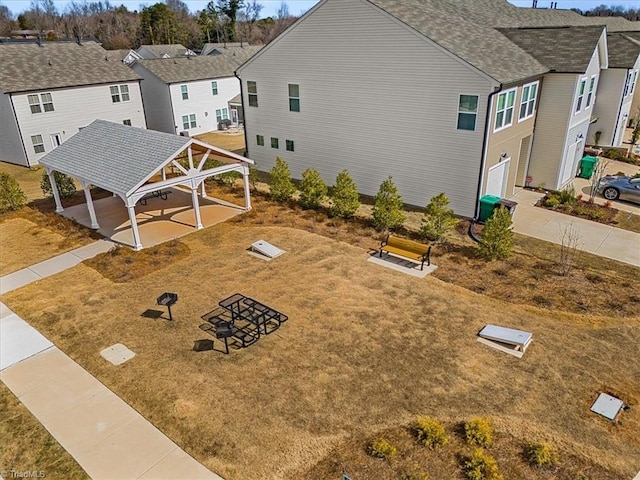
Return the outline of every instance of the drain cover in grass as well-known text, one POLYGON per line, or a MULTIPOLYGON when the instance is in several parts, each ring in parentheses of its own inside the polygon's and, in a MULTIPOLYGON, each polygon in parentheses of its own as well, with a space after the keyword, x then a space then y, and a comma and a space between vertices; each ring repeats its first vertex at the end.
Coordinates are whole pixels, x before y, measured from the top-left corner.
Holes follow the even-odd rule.
POLYGON ((101 351, 100 354, 101 356, 114 365, 119 365, 129 360, 135 356, 135 353, 130 350, 122 344, 118 343, 101 351))
POLYGON ((600 394, 592 406, 591 411, 601 415, 610 420, 614 421, 618 414, 625 406, 622 400, 605 393, 600 393, 600 394))

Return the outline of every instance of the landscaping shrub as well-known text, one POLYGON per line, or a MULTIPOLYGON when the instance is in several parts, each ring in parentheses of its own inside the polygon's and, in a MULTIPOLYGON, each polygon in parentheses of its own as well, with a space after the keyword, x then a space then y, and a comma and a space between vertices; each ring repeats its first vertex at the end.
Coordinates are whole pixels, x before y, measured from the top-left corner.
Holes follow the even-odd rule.
POLYGON ((273 199, 279 202, 284 202, 290 199, 297 190, 292 182, 289 168, 286 162, 277 156, 275 165, 270 171, 270 180, 269 184, 270 188, 270 194, 273 199))
POLYGON ((257 191, 257 185, 259 181, 259 173, 257 168, 255 164, 253 165, 249 165, 249 183, 251 187, 252 187, 254 191, 257 191))
POLYGON ((12 210, 16 210, 24 206, 27 200, 26 195, 15 178, 8 174, 9 173, 4 173, 0 173, 0 211, 12 210))
POLYGON ((559 206, 560 204, 560 200, 557 196, 553 195, 548 195, 548 196, 544 198, 543 203, 544 206, 550 208, 555 208, 559 206))
POLYGON ((415 428, 419 441, 429 448, 434 448, 441 447, 447 444, 449 440, 444 427, 440 422, 428 416, 420 416, 417 420, 417 424, 415 428))
POLYGON ((492 456, 485 454, 481 448, 475 448, 472 455, 465 463, 465 472, 468 479, 473 480, 502 480, 503 476, 499 473, 496 460, 492 456))
POLYGON ((397 453, 397 448, 381 437, 373 441, 368 447, 367 451, 369 455, 374 457, 381 458, 388 460, 392 459, 397 453))
POLYGON ((317 170, 309 168, 302 173, 302 178, 300 186, 301 195, 300 196, 300 202, 304 208, 317 209, 327 194, 328 190, 327 186, 317 170))
POLYGON ((344 170, 337 175, 335 186, 331 190, 331 205, 328 213, 333 217, 348 218, 354 215, 360 206, 359 197, 356 185, 349 174, 347 170, 344 170))
POLYGON ((525 456, 530 465, 537 468, 551 468, 557 465, 558 461, 558 455, 550 445, 546 443, 542 443, 530 442, 525 449, 525 456))
POLYGON ((482 241, 478 247, 479 255, 483 258, 489 261, 506 259, 511 255, 514 243, 514 234, 512 230, 512 220, 508 210, 504 207, 494 210, 492 215, 487 221, 482 233, 482 241))
POLYGON ((493 438, 493 430, 489 420, 485 418, 475 418, 464 424, 465 435, 467 442, 471 445, 476 445, 482 447, 488 447, 492 444, 493 438))
POLYGON ((374 204, 372 214, 372 223, 375 228, 380 231, 392 230, 401 227, 405 220, 405 216, 403 212, 403 204, 402 199, 390 175, 380 186, 379 190, 374 199, 374 204))
POLYGON ((626 155, 625 155, 621 152, 615 149, 607 149, 603 151, 603 156, 613 160, 624 161, 627 159, 626 155))
POLYGON ((606 215, 605 211, 601 209, 594 203, 588 203, 586 204, 582 203, 576 205, 573 209, 573 213, 577 215, 584 216, 591 220, 598 221, 605 219, 606 215))
POLYGON ((440 193, 432 198, 426 207, 424 215, 422 219, 419 233, 421 237, 434 241, 441 241, 446 234, 458 224, 457 220, 454 216, 453 210, 448 208, 449 200, 444 193, 440 193))
POLYGON ((561 204, 566 205, 574 205, 576 202, 576 192, 574 187, 570 186, 562 190, 554 192, 557 196, 561 204))
MULTIPOLYGON (((54 174, 54 178, 61 198, 71 198, 76 192, 76 187, 72 178, 62 173, 56 171, 54 174)), ((48 174, 44 170, 40 186, 45 196, 53 197, 53 192, 48 174)))

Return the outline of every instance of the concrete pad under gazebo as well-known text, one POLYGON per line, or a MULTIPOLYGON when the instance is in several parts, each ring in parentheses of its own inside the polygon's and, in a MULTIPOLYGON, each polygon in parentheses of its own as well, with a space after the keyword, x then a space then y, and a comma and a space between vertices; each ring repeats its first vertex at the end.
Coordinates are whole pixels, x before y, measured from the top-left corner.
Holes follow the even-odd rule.
POLYGON ((197 139, 137 128, 97 119, 40 160, 50 177, 57 213, 64 213, 54 175, 55 171, 77 178, 83 187, 87 204, 70 208, 66 215, 121 243, 128 244, 138 250, 142 248, 141 229, 145 231, 145 242, 154 244, 187 234, 190 230, 217 223, 251 208, 249 188, 249 165, 253 163, 250 159, 205 143, 197 139), (229 172, 238 172, 243 177, 245 206, 236 206, 220 201, 207 201, 204 182, 207 178, 229 172), (90 191, 91 184, 115 194, 113 199, 102 199, 94 204, 90 191), (114 209, 114 199, 124 202, 127 211, 114 209), (207 160, 216 160, 214 168, 207 164, 207 160))

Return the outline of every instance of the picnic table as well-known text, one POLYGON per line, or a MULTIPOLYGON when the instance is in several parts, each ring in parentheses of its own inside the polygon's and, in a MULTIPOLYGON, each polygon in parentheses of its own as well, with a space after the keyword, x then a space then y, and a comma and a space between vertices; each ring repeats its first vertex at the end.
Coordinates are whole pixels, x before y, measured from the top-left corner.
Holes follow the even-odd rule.
POLYGON ((269 334, 289 318, 287 316, 258 301, 239 293, 236 293, 220 301, 218 305, 230 313, 233 322, 240 320, 246 321, 255 325, 258 338, 261 336, 261 327, 265 334, 269 334), (276 324, 275 328, 268 330, 268 324, 276 324))

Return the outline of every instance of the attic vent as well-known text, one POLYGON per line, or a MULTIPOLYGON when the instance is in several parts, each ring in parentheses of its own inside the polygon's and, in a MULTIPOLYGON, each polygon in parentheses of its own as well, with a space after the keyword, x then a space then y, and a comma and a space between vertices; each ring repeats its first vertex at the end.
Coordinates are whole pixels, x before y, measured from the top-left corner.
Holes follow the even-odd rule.
POLYGON ((52 63, 50 59, 48 61, 48 65, 51 66, 52 66, 52 63))

